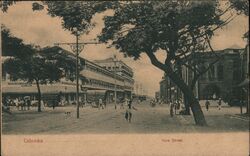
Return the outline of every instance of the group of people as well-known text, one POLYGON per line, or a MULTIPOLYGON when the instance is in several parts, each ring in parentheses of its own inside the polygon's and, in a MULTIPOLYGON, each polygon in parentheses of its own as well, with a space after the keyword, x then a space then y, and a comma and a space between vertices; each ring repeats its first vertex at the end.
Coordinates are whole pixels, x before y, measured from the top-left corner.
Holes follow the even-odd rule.
MULTIPOLYGON (((125 120, 130 123, 132 119, 132 111, 134 110, 138 110, 133 106, 132 105, 133 102, 132 99, 124 98, 126 99, 120 100, 119 105, 120 103, 120 109, 125 109, 123 108, 127 109, 125 111, 125 120)), ((98 109, 102 109, 100 108, 105 109, 106 107, 106 103, 100 98, 98 101, 98 109)))
POLYGON ((176 115, 177 114, 177 110, 181 109, 180 108, 180 102, 181 104, 180 100, 175 100, 177 101, 170 101, 170 116, 173 117, 174 113, 176 115))
MULTIPOLYGON (((205 105, 207 112, 209 109, 210 104, 209 100, 206 100, 205 105)), ((222 103, 222 99, 220 98, 219 97, 218 104, 218 109, 221 110, 221 109, 222 105, 221 107, 222 103)))
POLYGON ((19 110, 21 111, 30 110, 31 105, 31 101, 30 97, 26 96, 27 97, 18 97, 14 99, 12 99, 9 97, 4 98, 3 103, 6 106, 10 106, 15 105, 18 111, 19 110))

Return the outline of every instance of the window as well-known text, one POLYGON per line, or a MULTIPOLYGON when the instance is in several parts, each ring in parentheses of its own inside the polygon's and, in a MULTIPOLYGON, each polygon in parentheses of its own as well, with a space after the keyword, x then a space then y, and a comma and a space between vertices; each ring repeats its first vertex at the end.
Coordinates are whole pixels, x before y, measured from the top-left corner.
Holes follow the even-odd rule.
POLYGON ((214 65, 212 65, 209 70, 208 73, 208 77, 210 81, 213 81, 215 78, 215 72, 214 65))
POLYGON ((223 69, 224 71, 223 66, 221 63, 219 66, 218 64, 217 76, 218 74, 218 80, 223 80, 224 78, 224 74, 223 71, 224 73, 223 69))
POLYGON ((74 101, 74 95, 72 93, 70 96, 70 100, 73 101, 74 101))
MULTIPOLYGON (((205 80, 207 75, 207 72, 206 72, 202 74, 201 77, 202 80, 205 80)), ((202 72, 206 70, 206 68, 204 64, 202 64, 200 68, 200 69, 202 72)), ((187 81, 187 80, 186 79, 186 81, 187 81)))
POLYGON ((240 76, 239 69, 239 63, 240 65, 239 60, 234 60, 233 63, 233 80, 235 81, 239 80, 240 76))

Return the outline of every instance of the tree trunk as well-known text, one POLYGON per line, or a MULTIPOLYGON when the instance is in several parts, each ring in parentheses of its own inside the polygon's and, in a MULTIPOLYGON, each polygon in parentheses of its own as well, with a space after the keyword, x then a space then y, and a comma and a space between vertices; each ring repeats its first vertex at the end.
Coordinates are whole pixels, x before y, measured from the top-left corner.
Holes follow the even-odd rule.
POLYGON ((173 71, 170 65, 166 65, 166 72, 167 72, 169 77, 182 91, 184 95, 185 96, 186 96, 188 102, 189 102, 194 118, 196 124, 202 126, 206 126, 207 124, 204 115, 200 106, 199 103, 198 99, 196 99, 191 88, 184 82, 184 80, 175 73, 173 71))
POLYGON ((164 71, 167 75, 180 89, 183 93, 185 97, 186 96, 191 108, 194 118, 196 125, 205 126, 207 125, 204 115, 200 106, 199 103, 198 99, 196 99, 192 91, 192 90, 184 81, 179 75, 175 73, 171 67, 171 64, 169 63, 171 60, 171 56, 168 56, 165 62, 165 64, 163 64, 159 61, 157 59, 153 53, 149 51, 147 52, 146 50, 146 53, 150 59, 152 64, 158 68, 164 71))
POLYGON ((36 80, 36 83, 38 91, 38 112, 41 112, 41 93, 40 89, 39 80, 36 80))
POLYGON ((184 100, 185 112, 184 114, 186 115, 190 115, 190 105, 188 101, 188 99, 185 95, 184 97, 184 100))
POLYGON ((246 93, 246 103, 247 101, 246 106, 246 114, 249 114, 250 110, 249 107, 250 109, 249 104, 249 88, 247 88, 246 93))

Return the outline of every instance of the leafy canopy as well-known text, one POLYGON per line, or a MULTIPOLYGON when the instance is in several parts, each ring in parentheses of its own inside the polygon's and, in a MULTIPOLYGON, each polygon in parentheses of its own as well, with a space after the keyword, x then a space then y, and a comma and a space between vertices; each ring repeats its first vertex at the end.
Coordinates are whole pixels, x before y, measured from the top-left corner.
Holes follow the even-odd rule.
POLYGON ((96 1, 44 1, 44 4, 47 5, 48 14, 49 14, 53 17, 57 16, 58 17, 62 18, 62 25, 64 29, 70 30, 74 34, 76 30, 82 32, 82 33, 87 32, 95 25, 91 22, 93 15, 97 13, 113 7, 114 7, 115 2, 109 1, 102 1, 104 2, 96 1))
POLYGON ((31 45, 26 45, 24 44, 22 39, 15 37, 11 34, 9 29, 4 25, 1 25, 1 29, 2 47, 2 56, 19 56, 17 57, 23 58, 27 56, 28 55, 30 55, 35 52, 32 50, 31 45))
POLYGON ((99 38, 101 42, 107 42, 112 39, 112 45, 121 51, 136 59, 138 59, 143 52, 150 53, 154 53, 161 49, 167 53, 167 60, 168 64, 172 60, 176 60, 190 51, 202 50, 207 48, 207 43, 206 45, 207 38, 211 38, 213 34, 213 31, 220 27, 231 19, 227 19, 224 21, 220 18, 224 13, 222 10, 218 9, 218 1, 188 1, 178 0, 176 1, 142 1, 122 3, 115 10, 114 16, 107 16, 105 19, 105 26, 99 38))
POLYGON ((10 74, 12 79, 15 80, 21 79, 29 82, 38 81, 41 83, 51 83, 59 80, 64 76, 66 71, 73 73, 75 72, 75 58, 69 57, 69 52, 66 51, 58 47, 52 47, 54 48, 48 47, 42 49, 37 46, 24 44, 22 40, 13 36, 8 29, 4 26, 2 26, 2 38, 3 56, 6 58, 3 64, 3 73, 8 72, 6 73, 10 74))
POLYGON ((239 14, 243 13, 244 15, 249 16, 249 0, 229 0, 232 6, 232 7, 236 9, 236 12, 237 10, 239 14))

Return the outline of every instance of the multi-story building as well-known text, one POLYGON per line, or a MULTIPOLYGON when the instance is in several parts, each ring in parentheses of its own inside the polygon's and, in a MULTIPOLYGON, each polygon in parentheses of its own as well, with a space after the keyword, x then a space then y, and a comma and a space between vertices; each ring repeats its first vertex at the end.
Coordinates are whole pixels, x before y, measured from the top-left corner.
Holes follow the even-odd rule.
POLYGON ((133 78, 134 74, 132 68, 131 68, 122 61, 121 60, 117 60, 115 56, 114 58, 110 58, 102 60, 95 60, 94 63, 97 64, 103 68, 114 73, 114 78, 118 80, 118 81, 113 82, 113 83, 117 84, 118 89, 122 86, 123 92, 122 92, 119 90, 118 90, 117 95, 120 96, 130 97, 132 96, 132 92, 134 89, 134 80, 133 78))
MULTIPOLYGON (((201 75, 194 87, 193 91, 196 97, 202 100, 202 99, 221 98, 226 101, 230 100, 232 98, 236 98, 240 96, 238 90, 235 86, 240 82, 240 55, 245 49, 228 48, 220 51, 210 52, 206 52, 196 53, 196 58, 203 63, 197 65, 198 69, 204 69, 210 67, 208 71, 201 75)), ((170 81, 168 77, 165 75, 160 83, 160 95, 163 100, 168 101, 172 99, 183 97, 183 96, 178 88, 174 83, 170 81)), ((186 66, 182 66, 181 69, 182 70, 181 75, 186 84, 190 85, 194 77, 194 73, 192 69, 191 69, 186 66)))
POLYGON ((231 49, 224 49, 226 50, 216 52, 216 53, 217 54, 212 57, 207 54, 202 54, 204 55, 208 55, 207 57, 204 57, 204 64, 208 66, 209 64, 213 62, 219 57, 220 57, 218 61, 212 65, 208 72, 204 73, 198 81, 198 90, 199 98, 201 99, 205 99, 215 97, 220 97, 227 101, 232 98, 236 98, 239 97, 238 91, 235 87, 240 81, 240 57, 240 53, 245 50, 243 49, 233 49, 229 48, 231 49))
MULTIPOLYGON (((106 102, 110 102, 114 101, 114 92, 116 91, 118 94, 117 98, 123 98, 126 96, 131 96, 133 89, 133 82, 134 84, 133 75, 133 71, 131 68, 121 61, 113 62, 114 60, 107 59, 105 60, 101 60, 98 62, 107 62, 110 64, 116 64, 120 72, 121 73, 117 73, 113 70, 106 68, 96 61, 92 62, 80 57, 79 66, 81 66, 81 69, 79 73, 79 95, 80 101, 89 101, 98 100, 98 98, 103 98, 106 102), (123 74, 127 72, 127 76, 123 74), (130 71, 126 71, 127 68, 130 71)), ((42 95, 57 94, 61 95, 61 100, 68 103, 72 103, 76 101, 76 82, 75 75, 69 72, 65 71, 65 77, 61 78, 60 82, 49 84, 44 84, 40 86, 42 95)), ((23 81, 13 81, 8 73, 3 73, 2 84, 2 91, 4 96, 9 96, 14 98, 21 96, 31 96, 34 101, 37 96, 37 92, 36 85, 32 83, 28 84, 23 81)), ((51 47, 56 51, 60 51, 60 53, 66 53, 69 58, 75 59, 75 56, 71 53, 61 48, 57 47, 51 47)))

